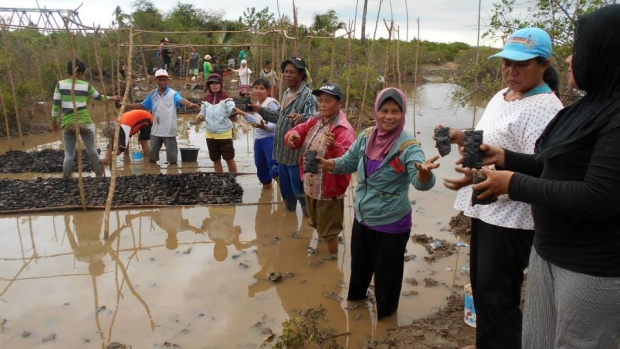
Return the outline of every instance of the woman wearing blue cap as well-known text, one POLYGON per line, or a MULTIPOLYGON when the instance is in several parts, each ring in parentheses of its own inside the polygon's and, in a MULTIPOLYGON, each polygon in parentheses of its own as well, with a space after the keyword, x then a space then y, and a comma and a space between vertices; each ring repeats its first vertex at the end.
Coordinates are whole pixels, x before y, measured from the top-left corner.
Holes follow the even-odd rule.
MULTIPOLYGON (((510 200, 506 195, 499 197, 495 202, 485 205, 471 205, 473 173, 472 169, 458 167, 456 171, 465 175, 461 179, 444 179, 445 186, 458 192, 454 207, 473 219, 470 252, 470 278, 476 312, 476 345, 467 348, 485 349, 489 348, 516 349, 521 347, 522 314, 520 308, 523 273, 527 266, 534 235, 534 225, 530 205, 510 200)), ((523 28, 509 36, 502 51, 489 58, 502 58, 502 78, 507 87, 499 91, 488 104, 482 117, 476 126, 476 130, 482 130, 485 143, 492 143, 519 152, 533 154, 536 141, 548 123, 563 106, 554 93, 558 87, 549 85, 549 76, 556 76, 549 64, 552 50, 550 37, 545 31, 538 28, 523 28)), ((464 133, 460 130, 450 129, 451 141, 463 146, 464 133)))
POLYGON ((585 96, 557 114, 537 141, 535 155, 528 155, 501 147, 484 145, 480 148, 485 152, 485 163, 493 163, 505 170, 501 171, 482 170, 489 178, 474 187, 484 191, 479 198, 508 194, 512 200, 532 204, 535 224, 534 248, 530 257, 523 327, 523 349, 581 348, 588 349, 619 348, 620 342, 620 191, 620 64, 620 5, 609 5, 579 18, 577 22, 572 56, 567 59, 569 65, 569 86, 585 91, 585 96))

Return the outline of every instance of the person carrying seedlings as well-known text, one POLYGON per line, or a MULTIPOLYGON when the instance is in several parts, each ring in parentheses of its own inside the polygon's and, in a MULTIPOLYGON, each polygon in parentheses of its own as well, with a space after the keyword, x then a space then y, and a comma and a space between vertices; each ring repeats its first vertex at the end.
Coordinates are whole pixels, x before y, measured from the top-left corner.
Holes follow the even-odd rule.
POLYGON ((584 96, 556 114, 537 140, 534 154, 511 150, 502 145, 482 144, 485 165, 495 164, 497 170, 481 169, 488 179, 475 185, 473 189, 482 191, 478 199, 508 197, 515 201, 531 205, 534 224, 533 248, 529 258, 521 344, 522 349, 586 348, 591 349, 616 348, 620 346, 620 187, 620 67, 620 4, 606 6, 580 17, 576 21, 572 55, 567 58, 569 87, 585 92, 584 96))
MULTIPOLYGON (((139 140, 144 156, 148 156, 149 152, 149 143, 151 131, 153 123, 153 117, 148 111, 136 109, 125 113, 117 120, 120 125, 118 143, 118 148, 117 156, 124 152, 125 152, 125 159, 129 159, 129 150, 128 148, 130 137, 139 132, 139 140)), ((103 134, 111 139, 103 162, 106 165, 110 163, 114 141, 116 122, 104 125, 103 130, 103 134)))
POLYGON ((426 160, 420 143, 411 134, 404 130, 406 110, 406 97, 400 89, 388 88, 380 92, 376 100, 374 109, 376 125, 362 132, 343 156, 333 159, 328 159, 318 156, 317 160, 319 169, 336 174, 345 174, 357 172, 358 179, 355 189, 354 207, 355 211, 351 240, 351 272, 347 300, 353 301, 366 299, 371 281, 374 274, 377 316, 380 320, 395 313, 398 308, 404 270, 404 256, 412 225, 412 210, 408 194, 410 184, 418 190, 425 191, 431 189, 435 183, 435 177, 431 170, 438 168, 439 164, 434 163, 439 157, 438 155, 426 160))
MULTIPOLYGON (((443 179, 447 188, 458 191, 454 207, 472 219, 470 251, 470 279, 476 313, 476 343, 468 348, 495 348, 520 349, 522 328, 521 291, 534 237, 534 223, 531 206, 527 203, 514 201, 505 194, 492 203, 472 205, 472 193, 473 173, 470 168, 457 167, 456 171, 465 175, 457 179, 443 179)), ((502 78, 507 87, 497 92, 488 104, 475 129, 483 131, 483 143, 495 144, 513 151, 530 154, 534 153, 536 141, 550 121, 563 106, 554 92, 559 88, 547 82, 553 69, 550 65, 552 46, 550 37, 544 30, 537 28, 525 28, 516 31, 509 36, 502 51, 490 57, 502 59, 502 78)), ((450 141, 462 147, 464 143, 464 132, 450 127, 449 133, 450 141)))
MULTIPOLYGON (((273 157, 273 150, 275 131, 275 124, 262 119, 260 114, 244 111, 236 107, 235 111, 237 115, 241 115, 252 125, 256 128, 254 147, 254 160, 257 170, 257 177, 262 184, 264 189, 271 189, 273 184, 273 180, 278 178, 278 166, 277 162, 273 157)), ((263 78, 259 78, 253 82, 252 86, 253 96, 257 106, 263 107, 274 113, 279 112, 280 106, 276 99, 268 97, 270 86, 269 80, 263 78)))
POLYGON ((292 57, 281 62, 281 68, 284 82, 288 88, 284 93, 279 113, 272 112, 263 107, 251 106, 252 111, 256 111, 266 120, 277 124, 275 134, 275 140, 273 156, 278 163, 278 171, 280 192, 288 210, 295 212, 298 200, 301 206, 303 215, 307 216, 304 194, 300 176, 299 161, 301 153, 300 149, 289 149, 285 144, 284 136, 292 127, 305 121, 316 114, 317 108, 316 100, 311 90, 305 82, 307 74, 305 61, 299 57, 292 57))
POLYGON ((90 116, 87 106, 88 99, 91 98, 100 101, 118 101, 122 98, 118 95, 109 97, 101 94, 87 82, 83 80, 86 68, 84 63, 77 58, 74 62, 68 61, 67 68, 69 78, 58 82, 54 90, 52 112, 52 130, 57 133, 61 128, 65 148, 63 166, 63 177, 70 178, 72 174, 76 152, 76 127, 85 146, 87 156, 97 177, 104 176, 104 168, 97 152, 95 140, 95 126, 90 116), (74 114, 74 105, 73 100, 75 100, 75 108, 78 112, 74 114), (60 115, 60 125, 57 123, 60 115), (71 90, 74 90, 73 97, 71 90))
POLYGON ((354 130, 341 109, 343 95, 340 86, 326 81, 319 89, 312 91, 313 95, 317 96, 318 115, 292 128, 285 136, 287 148, 296 149, 301 149, 302 155, 300 159, 300 173, 303 183, 306 207, 310 218, 310 225, 317 230, 318 235, 327 245, 328 253, 337 258, 338 248, 338 234, 343 231, 344 209, 344 195, 350 182, 351 174, 335 174, 316 167, 316 156, 328 159, 337 158, 345 154, 355 139, 354 130))
POLYGON ((159 161, 159 151, 165 143, 167 161, 171 164, 177 163, 178 159, 178 148, 176 136, 178 135, 177 120, 177 108, 184 106, 197 108, 197 105, 182 97, 179 93, 168 86, 168 74, 163 68, 155 72, 156 82, 158 86, 155 90, 149 92, 141 103, 135 103, 127 104, 127 107, 135 109, 143 109, 151 112, 153 116, 153 124, 150 137, 149 161, 154 162, 159 161))
POLYGON ((222 158, 226 161, 229 173, 237 173, 237 166, 234 159, 235 153, 233 142, 233 120, 231 120, 231 116, 235 107, 234 99, 222 90, 222 77, 214 73, 209 76, 205 85, 205 90, 206 94, 201 105, 200 111, 196 118, 197 123, 206 122, 206 141, 210 159, 214 162, 214 169, 218 174, 223 172, 222 158))

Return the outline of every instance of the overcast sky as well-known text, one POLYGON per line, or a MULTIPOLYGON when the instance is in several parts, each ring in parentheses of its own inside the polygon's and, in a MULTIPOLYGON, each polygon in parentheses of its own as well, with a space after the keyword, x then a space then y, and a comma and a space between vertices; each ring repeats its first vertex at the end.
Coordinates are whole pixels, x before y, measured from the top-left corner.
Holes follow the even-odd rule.
MULTIPOLYGON (((477 31, 478 0, 408 0, 409 24, 408 36, 410 40, 417 36, 416 18, 420 17, 420 36, 422 40, 441 42, 461 41, 472 45, 476 45, 477 31)), ((125 13, 132 13, 132 1, 94 0, 39 0, 38 5, 50 9, 74 9, 83 4, 79 10, 80 20, 87 25, 94 24, 109 27, 113 18, 112 13, 118 4, 125 13)), ((296 0, 300 23, 310 26, 315 13, 323 13, 331 9, 335 10, 341 20, 346 23, 354 22, 357 1, 359 1, 356 24, 357 29, 356 36, 360 35, 363 0, 296 0)), ((220 9, 225 11, 225 18, 232 20, 238 19, 248 7, 255 7, 258 12, 266 7, 277 16, 278 4, 277 0, 253 0, 213 1, 184 0, 180 2, 209 10, 220 9)), ((404 41, 407 37, 407 12, 405 8, 405 0, 383 0, 377 37, 387 37, 387 31, 382 19, 390 20, 390 4, 392 9, 396 27, 400 25, 400 38, 404 41)), ((379 0, 368 0, 366 37, 372 37, 379 7, 379 0)), ((1 8, 36 8, 38 2, 31 0, 2 0, 1 8)), ((485 24, 491 16, 492 4, 500 0, 483 0, 481 13, 483 32, 485 24)), ((152 0, 156 7, 165 13, 171 10, 177 2, 170 0, 152 0)), ((281 14, 285 14, 292 18, 292 0, 279 0, 279 9, 281 14)), ((481 44, 497 46, 499 44, 489 41, 481 41, 481 44)))

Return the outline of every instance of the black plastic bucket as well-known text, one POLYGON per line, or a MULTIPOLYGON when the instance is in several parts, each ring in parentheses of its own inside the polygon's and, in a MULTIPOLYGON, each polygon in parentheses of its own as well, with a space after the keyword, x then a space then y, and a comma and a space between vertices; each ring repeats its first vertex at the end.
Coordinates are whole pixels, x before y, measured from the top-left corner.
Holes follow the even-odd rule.
POLYGON ((182 162, 193 162, 197 161, 198 154, 199 152, 199 148, 180 148, 181 154, 181 158, 182 162))

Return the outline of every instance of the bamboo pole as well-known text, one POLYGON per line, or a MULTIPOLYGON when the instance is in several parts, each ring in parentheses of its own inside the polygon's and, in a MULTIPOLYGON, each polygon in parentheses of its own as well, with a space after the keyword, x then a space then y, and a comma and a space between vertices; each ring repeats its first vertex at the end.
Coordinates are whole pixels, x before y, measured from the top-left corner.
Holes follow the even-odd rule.
MULTIPOLYGON (((150 77, 147 64, 146 65, 146 60, 143 47, 141 44, 141 35, 137 35, 138 39, 141 56, 144 72, 146 76, 146 81, 147 85, 150 84, 150 77)), ((132 80, 126 79, 129 83, 132 80)), ((130 88, 128 83, 126 88, 130 88)))
MULTIPOLYGON (((108 197, 106 202, 104 218, 104 238, 107 239, 109 235, 110 225, 110 212, 117 178, 116 163, 116 155, 118 151, 118 142, 114 141, 109 149, 112 151, 111 158, 112 172, 111 170, 110 188, 108 193, 108 197)), ((126 81, 132 81, 132 75, 133 67, 132 69, 133 41, 133 34, 131 29, 129 32, 129 47, 126 77, 126 81)), ((127 84, 120 109, 118 113, 119 118, 123 114, 126 106, 129 93, 131 89, 129 84, 127 84)), ((115 127, 115 140, 119 140, 119 133, 120 127, 115 127)))
MULTIPOLYGON (((86 203, 83 179, 82 174, 82 153, 80 145, 79 122, 75 91, 75 86, 76 80, 75 76, 78 68, 76 62, 76 58, 73 39, 73 33, 67 31, 71 55, 72 69, 73 69, 71 79, 71 100, 73 108, 74 125, 76 149, 78 164, 78 185, 82 207, 83 210, 86 210, 86 203)), ((65 21, 65 25, 68 29, 68 16, 65 21)))
POLYGON ((5 121, 6 134, 9 148, 9 150, 12 150, 12 144, 10 132, 8 111, 7 113, 2 91, 0 91, 0 105, 2 105, 2 109, 5 121))
POLYGON ((376 34, 378 27, 378 23, 382 6, 383 0, 380 0, 377 15, 375 26, 375 30, 373 35, 373 39, 370 46, 370 52, 367 59, 367 66, 364 87, 362 99, 362 102, 360 106, 360 116, 359 114, 357 129, 361 123, 361 118, 363 114, 364 104, 365 106, 365 100, 367 92, 369 75, 370 68, 372 61, 372 56, 374 44, 376 38, 376 34))
POLYGON ((409 43, 409 19, 408 14, 409 16, 408 8, 408 4, 407 0, 404 0, 406 12, 406 42, 409 43))
MULTIPOLYGON (((11 59, 7 53, 5 62, 6 64, 6 72, 8 76, 9 83, 11 91, 14 108, 15 118, 17 126, 19 138, 23 137, 21 126, 21 123, 19 115, 19 108, 17 100, 17 95, 15 87, 15 82, 13 74, 13 70, 11 68, 11 59)), ((4 50, 5 53, 11 52, 9 49, 7 38, 7 31, 6 26, 3 26, 2 35, 4 50)))
POLYGON ((397 32, 396 50, 395 59, 396 59, 395 66, 398 78, 398 88, 402 90, 402 83, 400 67, 400 49, 399 51, 400 45, 400 27, 398 27, 397 32))
POLYGON ((295 47, 295 53, 296 55, 300 55, 299 46, 299 34, 298 21, 297 8, 295 4, 295 0, 293 0, 293 15, 294 23, 295 37, 294 41, 295 47))
POLYGON ((418 78, 418 65, 419 57, 420 35, 420 22, 419 17, 416 19, 417 27, 416 52, 414 72, 414 88, 415 96, 413 106, 413 124, 414 138, 417 133, 416 121, 417 117, 416 109, 418 96, 417 86, 418 78))
POLYGON ((347 69, 346 88, 345 110, 348 114, 349 102, 349 96, 350 80, 351 74, 352 58, 351 60, 352 52, 352 43, 354 35, 354 26, 351 25, 351 22, 349 22, 349 26, 347 32, 348 37, 346 65, 347 69))
POLYGON ((474 76, 475 89, 474 100, 472 124, 472 128, 474 128, 476 120, 477 102, 478 91, 479 87, 478 74, 478 69, 480 50, 479 42, 480 38, 480 29, 481 7, 481 0, 479 0, 478 9, 478 17, 477 34, 476 57, 474 76))
POLYGON ((333 81, 333 76, 335 64, 335 57, 336 41, 336 37, 334 32, 334 37, 332 41, 332 48, 330 70, 330 76, 329 80, 332 81, 333 81))
POLYGON ((388 25, 384 18, 383 20, 384 24, 385 25, 388 32, 388 38, 386 44, 385 62, 383 75, 386 83, 384 87, 386 87, 389 85, 388 81, 389 71, 390 51, 390 47, 392 42, 393 20, 390 23, 390 25, 388 25))

